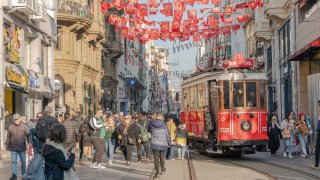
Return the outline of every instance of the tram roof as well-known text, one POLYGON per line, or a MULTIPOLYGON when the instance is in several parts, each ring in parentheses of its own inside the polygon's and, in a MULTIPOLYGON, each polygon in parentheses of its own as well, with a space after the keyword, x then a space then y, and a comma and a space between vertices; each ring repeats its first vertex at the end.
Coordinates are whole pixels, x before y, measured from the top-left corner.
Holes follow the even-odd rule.
POLYGON ((239 70, 233 71, 232 70, 227 72, 223 71, 210 71, 204 72, 200 74, 194 76, 182 81, 181 86, 186 85, 192 83, 192 84, 196 84, 213 80, 218 80, 216 81, 223 80, 266 80, 267 78, 266 73, 249 71, 248 72, 244 72, 238 71, 239 70))

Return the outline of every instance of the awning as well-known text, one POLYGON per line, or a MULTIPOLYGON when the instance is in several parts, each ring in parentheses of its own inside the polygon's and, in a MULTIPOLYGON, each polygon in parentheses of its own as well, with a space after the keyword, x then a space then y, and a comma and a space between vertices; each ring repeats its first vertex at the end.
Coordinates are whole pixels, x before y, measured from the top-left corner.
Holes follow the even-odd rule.
POLYGON ((140 90, 147 90, 147 89, 144 85, 139 79, 134 76, 126 76, 123 78, 127 80, 127 84, 131 87, 135 87, 140 90))
POLYGON ((309 60, 313 60, 312 58, 315 54, 320 53, 320 37, 318 38, 310 43, 310 44, 301 49, 292 55, 290 56, 289 61, 298 61, 309 60))

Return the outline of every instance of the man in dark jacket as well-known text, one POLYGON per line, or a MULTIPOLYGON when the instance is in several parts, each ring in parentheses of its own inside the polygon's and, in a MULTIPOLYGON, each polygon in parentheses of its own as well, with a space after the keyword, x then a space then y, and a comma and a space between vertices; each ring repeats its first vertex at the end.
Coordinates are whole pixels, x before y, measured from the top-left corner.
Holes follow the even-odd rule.
POLYGON ((73 148, 74 148, 76 143, 78 139, 78 130, 79 130, 77 122, 72 118, 71 118, 69 113, 66 113, 64 116, 64 120, 63 125, 65 126, 66 130, 66 138, 63 144, 67 151, 72 152, 73 148))
POLYGON ((18 156, 20 157, 21 165, 21 169, 22 175, 25 173, 26 169, 26 151, 27 147, 26 146, 26 137, 28 142, 28 143, 32 148, 32 139, 28 126, 23 123, 21 119, 19 114, 14 114, 13 117, 14 123, 10 125, 8 131, 7 136, 6 147, 10 150, 11 154, 12 170, 12 176, 9 180, 16 180, 18 175, 17 168, 17 160, 18 156))
POLYGON ((45 109, 44 115, 39 119, 39 121, 36 126, 36 130, 35 134, 39 141, 39 151, 41 151, 47 137, 49 129, 53 124, 58 123, 59 123, 57 119, 54 117, 52 115, 53 112, 52 107, 48 106, 45 109))
POLYGON ((204 113, 205 125, 205 129, 204 129, 206 134, 208 134, 208 138, 210 139, 210 147, 208 151, 213 151, 214 146, 215 142, 215 123, 214 119, 213 119, 210 111, 208 106, 204 106, 205 111, 204 113))

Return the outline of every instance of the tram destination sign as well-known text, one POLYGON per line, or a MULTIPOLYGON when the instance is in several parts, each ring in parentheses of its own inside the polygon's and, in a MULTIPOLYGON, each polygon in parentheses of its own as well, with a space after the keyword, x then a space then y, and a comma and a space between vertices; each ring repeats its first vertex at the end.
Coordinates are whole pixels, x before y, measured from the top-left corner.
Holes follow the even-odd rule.
POLYGON ((254 63, 253 59, 245 59, 243 60, 229 60, 227 61, 229 69, 230 68, 252 68, 254 64, 254 63))

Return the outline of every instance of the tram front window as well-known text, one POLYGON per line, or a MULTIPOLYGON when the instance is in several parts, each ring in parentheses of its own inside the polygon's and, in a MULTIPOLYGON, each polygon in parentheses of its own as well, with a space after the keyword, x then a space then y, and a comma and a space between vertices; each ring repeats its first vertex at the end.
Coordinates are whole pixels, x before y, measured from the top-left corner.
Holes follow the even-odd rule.
POLYGON ((256 90, 256 82, 247 82, 246 85, 246 102, 247 100, 246 105, 248 107, 257 107, 256 90))
POLYGON ((233 106, 236 107, 244 107, 244 98, 243 83, 241 82, 236 82, 234 83, 233 84, 233 89, 234 93, 233 98, 233 106))

